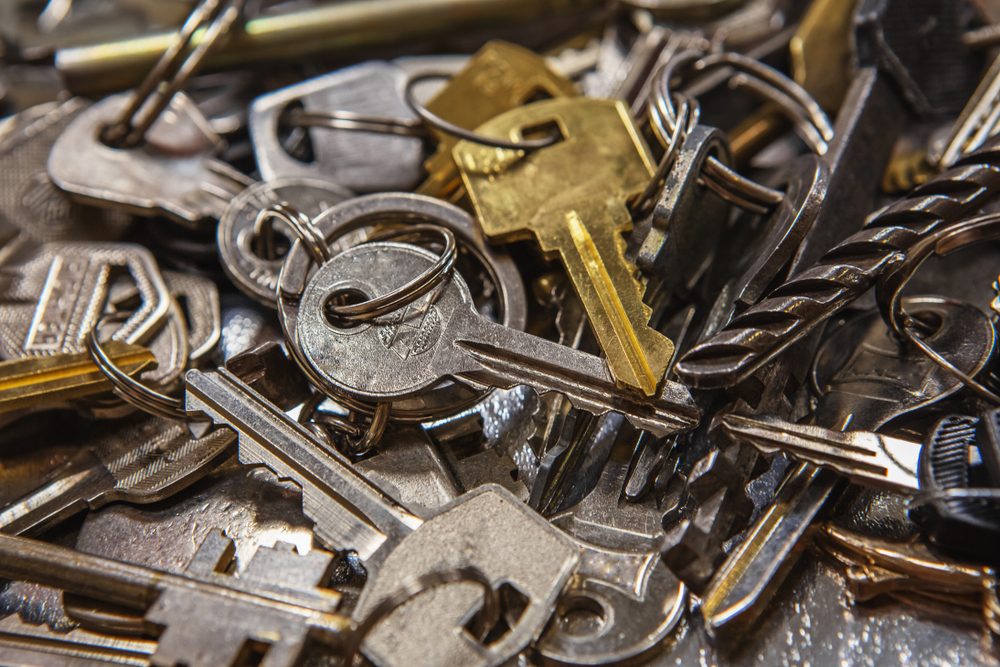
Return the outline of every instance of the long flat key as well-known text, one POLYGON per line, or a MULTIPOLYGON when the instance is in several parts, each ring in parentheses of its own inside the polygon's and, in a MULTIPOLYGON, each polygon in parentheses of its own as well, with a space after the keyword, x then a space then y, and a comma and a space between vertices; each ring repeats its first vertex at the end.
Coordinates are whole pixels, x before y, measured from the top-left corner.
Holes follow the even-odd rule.
POLYGON ((509 111, 477 128, 478 133, 510 140, 534 132, 558 132, 559 140, 553 145, 525 154, 464 142, 457 144, 453 153, 485 234, 494 242, 535 238, 544 254, 560 258, 581 301, 616 382, 654 396, 674 351, 673 342, 649 326, 650 308, 643 303, 644 288, 633 265, 626 260, 623 233, 633 228, 626 202, 645 188, 654 172, 650 154, 623 103, 585 98, 551 99, 509 111))
POLYGON ((354 614, 360 619, 413 577, 465 567, 476 567, 496 588, 507 582, 525 595, 529 603, 511 631, 498 641, 485 647, 460 630, 482 594, 478 586, 466 584, 441 588, 413 599, 376 629, 364 644, 365 653, 377 663, 387 665, 436 664, 497 665, 524 648, 540 634, 557 598, 576 565, 579 555, 572 542, 499 486, 489 485, 463 495, 426 521, 394 500, 353 467, 342 455, 323 444, 309 431, 225 369, 209 373, 193 370, 187 373, 186 408, 206 416, 217 424, 225 424, 237 432, 240 461, 249 464, 260 464, 302 487, 304 513, 315 521, 315 536, 331 548, 357 551, 370 576, 354 614), (522 562, 517 555, 531 552, 532 558, 522 562))
MULTIPOLYGON (((68 354, 64 353, 47 356, 36 356, 0 362, 0 415, 21 410, 48 408, 60 406, 72 400, 110 391, 113 385, 94 363, 88 352, 68 354)), ((106 353, 119 369, 129 375, 134 375, 156 364, 155 356, 146 348, 111 341, 103 347, 106 353)))
POLYGON ((530 386, 541 394, 552 390, 566 395, 575 406, 596 415, 619 411, 637 427, 661 436, 695 426, 700 414, 685 386, 665 380, 657 395, 647 398, 617 386, 601 358, 491 322, 477 313, 468 288, 461 276, 454 275, 438 289, 397 312, 381 317, 373 324, 346 329, 335 326, 325 316, 325 304, 337 293, 349 289, 373 297, 384 294, 424 271, 435 262, 434 254, 414 246, 395 243, 369 243, 346 250, 319 268, 311 279, 301 300, 295 332, 297 345, 307 363, 324 382, 362 400, 378 402, 413 395, 451 377, 478 387, 530 386))
POLYGON ((39 533, 85 508, 96 509, 111 502, 122 501, 139 504, 159 501, 196 482, 216 464, 230 454, 235 437, 229 429, 216 429, 199 438, 192 436, 184 425, 155 418, 144 418, 84 445, 84 449, 65 466, 59 477, 26 495, 0 511, 0 532, 10 534, 39 533))

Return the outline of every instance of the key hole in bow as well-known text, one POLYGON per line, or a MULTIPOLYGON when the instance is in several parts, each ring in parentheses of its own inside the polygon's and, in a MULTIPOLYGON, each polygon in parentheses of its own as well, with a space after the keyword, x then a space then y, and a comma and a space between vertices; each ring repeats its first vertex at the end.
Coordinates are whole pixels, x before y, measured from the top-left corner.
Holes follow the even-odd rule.
POLYGON ((526 126, 520 129, 519 133, 521 141, 541 140, 554 138, 553 143, 558 143, 566 140, 566 135, 561 126, 555 119, 551 119, 532 125, 526 126))
POLYGON ((336 310, 340 307, 362 303, 371 298, 358 288, 341 288, 330 293, 326 298, 323 304, 323 310, 326 321, 332 326, 339 329, 350 329, 359 326, 362 322, 341 316, 336 310))

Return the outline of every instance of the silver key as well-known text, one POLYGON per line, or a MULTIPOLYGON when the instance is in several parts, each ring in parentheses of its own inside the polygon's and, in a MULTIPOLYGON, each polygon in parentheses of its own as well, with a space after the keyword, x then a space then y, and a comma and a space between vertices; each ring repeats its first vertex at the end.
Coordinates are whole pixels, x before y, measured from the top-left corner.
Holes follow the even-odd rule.
POLYGON ((221 337, 221 309, 218 288, 212 280, 193 274, 166 270, 162 274, 174 299, 179 303, 186 326, 187 349, 186 364, 197 364, 207 359, 215 349, 221 337))
POLYGON ((111 502, 150 503, 164 499, 197 481, 216 463, 228 456, 235 438, 230 429, 216 429, 200 438, 193 438, 184 424, 154 418, 145 418, 97 438, 95 442, 81 444, 82 450, 60 472, 58 478, 40 487, 0 511, 0 532, 8 534, 37 534, 84 509, 96 509, 111 502))
POLYGON ((109 290, 110 273, 116 268, 126 270, 137 289, 140 303, 129 318, 113 334, 114 339, 129 343, 144 343, 157 331, 170 309, 170 293, 150 252, 141 246, 127 244, 69 243, 51 243, 29 248, 0 267, 0 300, 4 305, 0 310, 0 358, 19 358, 28 355, 83 351, 86 337, 102 316, 102 307, 109 290))
MULTIPOLYGON (((298 211, 314 219, 330 207, 354 196, 350 191, 320 179, 304 177, 281 177, 253 184, 234 198, 219 221, 217 232, 218 245, 223 269, 237 288, 260 303, 272 307, 276 305, 278 277, 283 261, 283 256, 263 257, 254 246, 254 229, 258 213, 279 203, 288 203, 298 211)), ((290 245, 296 238, 283 221, 274 220, 275 234, 285 239, 290 245)))
POLYGON ((341 129, 302 127, 311 144, 314 162, 303 162, 290 155, 281 144, 280 127, 284 115, 292 104, 300 105, 305 112, 344 112, 412 121, 417 118, 404 99, 403 90, 407 77, 403 69, 389 62, 373 61, 346 68, 290 86, 257 98, 250 107, 248 125, 261 177, 266 181, 289 177, 321 178, 358 192, 412 190, 422 176, 423 144, 419 138, 382 133, 341 129))
POLYGON ((932 143, 928 150, 928 161, 940 169, 950 168, 963 156, 981 147, 984 142, 996 134, 1000 126, 1000 56, 993 60, 980 82, 946 137, 939 143, 932 143))
POLYGON ((129 149, 112 148, 101 141, 100 134, 104 127, 114 121, 130 99, 129 94, 107 97, 82 112, 69 124, 53 146, 48 163, 49 174, 56 186, 79 200, 101 206, 119 207, 138 215, 152 216, 165 215, 181 223, 198 226, 222 216, 229 201, 254 181, 215 157, 222 140, 210 129, 208 122, 189 98, 180 93, 173 98, 168 109, 152 127, 143 145, 129 149))
POLYGON ((479 570, 495 587, 507 582, 529 600, 515 627, 498 641, 485 647, 460 630, 482 595, 477 585, 464 584, 440 588, 411 600, 381 623, 365 643, 364 650, 375 663, 386 665, 437 664, 498 665, 527 646, 542 630, 559 593, 577 564, 578 554, 571 541, 500 487, 488 485, 462 496, 426 521, 395 501, 354 468, 340 453, 328 448, 311 433, 223 368, 210 374, 192 369, 187 375, 186 408, 205 415, 215 423, 228 425, 237 432, 240 461, 247 464, 261 464, 302 487, 304 513, 315 521, 315 536, 333 549, 357 551, 370 576, 354 614, 361 618, 414 576, 472 566, 479 570))
POLYGON ((398 243, 370 243, 347 249, 318 269, 307 285, 299 307, 294 343, 315 375, 340 392, 368 402, 381 402, 418 394, 450 377, 473 386, 509 388, 526 384, 540 393, 554 391, 565 394, 576 407, 598 415, 619 411, 637 427, 661 436, 696 426, 700 413, 685 386, 665 380, 659 393, 649 400, 617 387, 602 359, 504 326, 484 318, 475 311, 468 287, 460 276, 454 275, 439 288, 403 309, 367 324, 347 329, 334 326, 325 316, 325 305, 335 293, 351 290, 371 298, 382 295, 420 274, 434 263, 437 257, 422 248, 398 243))

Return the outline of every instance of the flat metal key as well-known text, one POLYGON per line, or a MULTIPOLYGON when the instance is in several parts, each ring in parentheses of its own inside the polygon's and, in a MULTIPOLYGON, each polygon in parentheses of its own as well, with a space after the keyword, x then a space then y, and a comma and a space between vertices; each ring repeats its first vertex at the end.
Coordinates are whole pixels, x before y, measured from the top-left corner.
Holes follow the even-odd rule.
POLYGON ((215 157, 222 145, 221 139, 211 129, 208 122, 191 100, 181 93, 174 96, 167 111, 153 124, 143 145, 133 148, 116 148, 104 143, 101 137, 103 129, 114 121, 131 99, 129 94, 108 97, 95 103, 74 118, 53 145, 48 164, 49 175, 57 187, 79 200, 99 206, 122 208, 137 215, 152 216, 165 215, 181 223, 197 227, 221 217, 231 199, 254 181, 215 157))
POLYGON ((200 437, 193 437, 184 424, 147 417, 99 436, 95 441, 81 444, 81 452, 60 469, 56 478, 0 510, 0 532, 8 534, 38 534, 83 509, 96 509, 109 503, 119 501, 141 504, 162 500, 200 480, 215 465, 231 454, 235 436, 229 429, 216 429, 200 437))
POLYGON ((696 426, 700 413, 686 387, 666 380, 657 394, 651 397, 618 387, 601 358, 495 323, 477 313, 467 284, 455 273, 440 288, 397 311, 368 324, 344 329, 328 321, 326 304, 345 290, 372 298, 388 293, 435 264, 435 254, 412 245, 396 243, 369 243, 347 249, 320 267, 309 281, 300 303, 293 342, 313 373, 326 384, 362 401, 382 402, 417 394, 450 378, 482 388, 526 385, 541 393, 553 391, 566 395, 575 407, 596 415, 618 411, 637 427, 661 436, 696 426))
POLYGON ((337 612, 342 595, 326 587, 332 571, 333 554, 315 549, 301 556, 288 545, 260 548, 240 575, 230 574, 235 554, 232 541, 215 531, 207 536, 184 572, 175 573, 87 554, 60 546, 23 537, 0 535, 0 576, 42 584, 142 612, 145 618, 144 629, 158 640, 150 661, 153 665, 199 667, 234 667, 245 663, 248 644, 263 654, 261 664, 270 667, 290 667, 297 665, 309 639, 339 649, 353 627, 349 618, 337 612))
POLYGON ((487 485, 461 496, 426 521, 396 501, 351 465, 343 455, 325 445, 309 431, 226 369, 210 372, 194 370, 187 372, 186 408, 237 432, 240 462, 264 465, 280 477, 301 486, 304 513, 314 521, 316 538, 333 549, 356 552, 368 572, 368 580, 353 616, 361 618, 416 577, 471 567, 476 569, 495 587, 508 583, 524 595, 528 604, 510 632, 487 646, 461 630, 483 595, 479 585, 463 584, 439 588, 411 600, 375 629, 362 647, 367 656, 381 665, 441 664, 498 665, 526 647, 541 633, 559 594, 575 568, 579 557, 573 542, 499 486, 487 485))
POLYGON ((675 350, 672 342, 649 325, 651 310, 643 301, 644 285, 637 277, 637 270, 626 258, 623 234, 633 228, 627 201, 648 186, 654 168, 649 151, 623 102, 585 98, 557 98, 514 109, 485 123, 476 130, 483 135, 512 141, 531 133, 557 133, 555 144, 526 153, 494 148, 462 141, 452 151, 484 232, 492 241, 536 240, 544 254, 561 260, 581 301, 616 382, 650 396, 654 395, 675 350))

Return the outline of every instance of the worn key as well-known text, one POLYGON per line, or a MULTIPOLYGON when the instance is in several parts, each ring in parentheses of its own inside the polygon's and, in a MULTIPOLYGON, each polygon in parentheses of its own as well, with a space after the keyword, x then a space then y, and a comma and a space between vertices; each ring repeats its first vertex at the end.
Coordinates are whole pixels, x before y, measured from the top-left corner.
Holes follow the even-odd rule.
POLYGON ((453 153, 485 234, 493 241, 509 241, 534 238, 547 256, 559 258, 568 273, 606 358, 612 375, 619 384, 639 390, 648 397, 654 395, 674 352, 673 342, 649 326, 650 308, 643 303, 644 286, 636 277, 636 268, 625 259, 625 241, 621 235, 633 226, 626 202, 645 188, 654 172, 650 154, 623 103, 585 98, 565 98, 539 102, 507 112, 479 127, 477 131, 487 136, 515 139, 534 133, 559 133, 556 144, 525 154, 464 142, 457 144, 453 153))
POLYGON ((355 469, 350 462, 227 370, 207 373, 195 370, 187 372, 186 408, 237 432, 240 462, 264 465, 280 477, 301 486, 304 513, 314 520, 317 539, 334 549, 355 551, 368 571, 368 581, 353 615, 362 618, 406 582, 422 575, 473 567, 495 586, 510 584, 527 598, 527 606, 510 632, 493 644, 481 645, 460 630, 482 594, 479 586, 465 584, 440 588, 414 599, 381 623, 364 644, 364 652, 376 663, 386 665, 437 664, 497 665, 523 649, 541 633, 560 591, 576 567, 578 556, 572 542, 503 488, 489 484, 460 497, 426 521, 403 506, 355 469), (518 560, 521 553, 532 553, 531 562, 518 560))
POLYGON ((565 394, 576 407, 598 415, 608 412, 620 412, 636 426, 661 436, 695 426, 700 412, 684 386, 666 380, 657 394, 649 398, 617 386, 601 358, 500 325, 477 314, 468 288, 461 276, 453 275, 441 288, 369 325, 347 328, 335 325, 326 318, 325 304, 346 290, 372 298, 382 295, 430 267, 436 259, 432 252, 400 243, 369 243, 347 249, 320 267, 311 279, 302 298, 295 330, 295 343, 306 363, 325 383, 359 399, 376 402, 414 395, 450 377, 474 386, 508 388, 525 384, 540 393, 554 391, 565 394))
POLYGON ((153 418, 144 418, 99 437, 95 442, 84 444, 82 451, 61 469, 57 478, 43 485, 0 511, 0 532, 10 534, 39 533, 85 508, 96 509, 111 502, 148 503, 159 501, 191 485, 231 453, 235 435, 228 429, 216 429, 201 437, 192 437, 184 424, 153 418))

